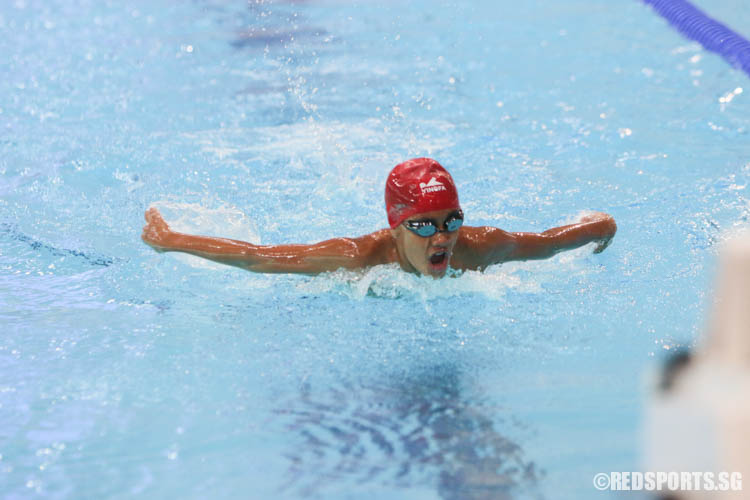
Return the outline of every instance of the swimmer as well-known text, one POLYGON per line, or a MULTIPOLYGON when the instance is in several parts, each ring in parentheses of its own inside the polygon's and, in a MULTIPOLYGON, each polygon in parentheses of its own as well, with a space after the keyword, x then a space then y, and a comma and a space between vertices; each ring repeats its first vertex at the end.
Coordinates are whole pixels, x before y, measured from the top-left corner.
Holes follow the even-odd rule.
POLYGON ((145 214, 147 223, 143 229, 142 240, 159 252, 178 251, 255 272, 315 274, 340 269, 357 269, 396 262, 404 271, 439 278, 444 276, 449 267, 456 270, 483 270, 492 265, 509 261, 549 258, 561 251, 573 249, 595 241, 594 254, 603 251, 610 243, 617 229, 614 219, 608 214, 597 212, 583 217, 577 223, 549 229, 541 233, 509 232, 490 226, 477 227, 463 226, 464 214, 460 207, 457 190, 450 175, 437 161, 427 158, 416 158, 397 165, 389 174, 385 188, 385 201, 389 227, 363 236, 336 238, 313 244, 258 245, 236 240, 180 233, 171 230, 156 208, 150 208, 145 214))

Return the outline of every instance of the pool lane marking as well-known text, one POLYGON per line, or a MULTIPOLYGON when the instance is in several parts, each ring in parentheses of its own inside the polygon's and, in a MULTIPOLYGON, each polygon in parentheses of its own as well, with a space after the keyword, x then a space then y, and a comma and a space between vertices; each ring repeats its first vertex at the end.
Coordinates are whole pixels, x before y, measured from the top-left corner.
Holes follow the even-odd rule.
POLYGON ((750 41, 723 24, 709 17, 702 11, 686 0, 642 0, 668 21, 685 36, 700 43, 705 49, 719 54, 733 66, 742 70, 750 77, 750 41))
POLYGON ((6 236, 13 241, 18 241, 26 244, 36 251, 43 250, 47 251, 53 255, 62 257, 71 256, 84 259, 89 263, 93 265, 106 267, 114 264, 122 260, 122 259, 93 254, 86 253, 82 251, 73 249, 59 248, 42 242, 23 233, 18 230, 17 225, 3 222, 5 223, 0 223, 0 237, 6 236))

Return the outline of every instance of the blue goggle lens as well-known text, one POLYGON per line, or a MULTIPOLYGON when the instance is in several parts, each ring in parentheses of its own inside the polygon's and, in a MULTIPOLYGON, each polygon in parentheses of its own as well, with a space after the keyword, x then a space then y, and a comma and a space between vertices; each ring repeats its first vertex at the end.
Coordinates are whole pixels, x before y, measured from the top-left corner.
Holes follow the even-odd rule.
MULTIPOLYGON (((433 221, 422 221, 408 222, 407 220, 406 227, 421 237, 429 237, 439 232, 438 228, 433 221)), ((444 223, 445 229, 444 231, 453 232, 459 229, 463 223, 463 217, 456 215, 448 217, 444 223)))
POLYGON ((429 237, 433 235, 437 232, 437 228, 431 223, 426 224, 417 226, 415 231, 419 236, 424 237, 429 237))
POLYGON ((449 232, 453 232, 457 230, 462 226, 463 222, 463 218, 455 218, 451 219, 445 223, 446 228, 449 232))

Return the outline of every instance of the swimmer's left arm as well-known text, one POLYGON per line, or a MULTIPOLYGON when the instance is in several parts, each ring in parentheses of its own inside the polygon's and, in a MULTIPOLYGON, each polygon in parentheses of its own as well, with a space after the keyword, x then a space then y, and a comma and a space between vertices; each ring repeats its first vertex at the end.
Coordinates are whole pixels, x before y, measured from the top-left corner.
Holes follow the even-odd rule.
POLYGON ((481 237, 476 238, 475 246, 478 251, 478 256, 484 266, 512 260, 529 260, 550 258, 558 252, 577 248, 592 242, 598 242, 593 253, 600 253, 609 245, 616 232, 617 228, 615 221, 609 214, 597 212, 586 216, 576 223, 547 230, 541 233, 515 232, 507 232, 497 228, 482 228, 481 237))

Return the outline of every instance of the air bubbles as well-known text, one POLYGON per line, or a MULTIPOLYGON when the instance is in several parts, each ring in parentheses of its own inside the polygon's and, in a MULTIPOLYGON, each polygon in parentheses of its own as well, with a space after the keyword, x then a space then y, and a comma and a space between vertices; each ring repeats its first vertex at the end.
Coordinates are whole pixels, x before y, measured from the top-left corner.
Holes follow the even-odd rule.
POLYGON ((723 96, 719 98, 719 102, 722 104, 727 104, 731 102, 736 96, 742 94, 743 92, 743 88, 739 87, 738 87, 731 91, 729 92, 723 96))

